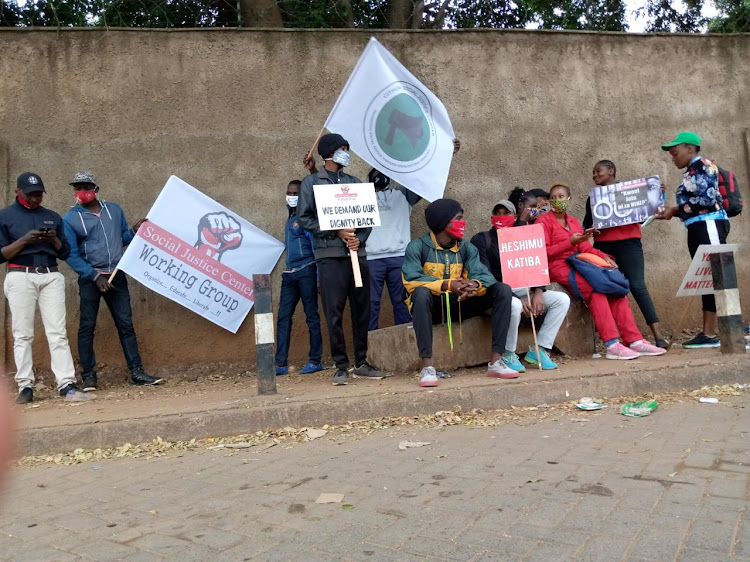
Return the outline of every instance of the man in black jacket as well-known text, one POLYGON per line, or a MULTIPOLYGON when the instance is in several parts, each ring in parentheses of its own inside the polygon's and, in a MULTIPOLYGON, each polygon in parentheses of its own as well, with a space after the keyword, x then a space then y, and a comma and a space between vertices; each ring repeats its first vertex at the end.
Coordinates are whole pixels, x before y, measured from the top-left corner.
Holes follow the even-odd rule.
POLYGON ((313 248, 318 267, 319 282, 323 308, 329 334, 331 353, 337 369, 333 377, 333 385, 345 385, 348 381, 349 360, 342 325, 345 306, 348 297, 351 309, 355 362, 355 367, 352 372, 355 377, 382 379, 385 375, 366 362, 368 329, 370 317, 370 292, 369 275, 365 247, 371 228, 346 229, 322 231, 318 220, 313 185, 361 183, 359 179, 341 171, 350 162, 349 143, 339 134, 326 134, 318 141, 318 152, 324 160, 323 169, 312 173, 304 179, 301 186, 297 212, 299 224, 313 235, 313 248), (357 252, 364 287, 356 288, 349 254, 350 250, 357 252))
POLYGON ((32 403, 34 381, 32 351, 34 332, 35 311, 38 303, 50 350, 51 365, 61 397, 77 390, 75 383, 75 370, 66 333, 65 284, 63 275, 58 272, 57 259, 65 260, 70 255, 70 247, 63 233, 63 224, 60 215, 41 206, 45 190, 43 182, 37 174, 26 172, 17 178, 16 202, 0 211, 0 263, 7 262, 8 266, 4 289, 11 313, 14 342, 14 356, 17 370, 15 378, 19 388, 17 403, 32 403))

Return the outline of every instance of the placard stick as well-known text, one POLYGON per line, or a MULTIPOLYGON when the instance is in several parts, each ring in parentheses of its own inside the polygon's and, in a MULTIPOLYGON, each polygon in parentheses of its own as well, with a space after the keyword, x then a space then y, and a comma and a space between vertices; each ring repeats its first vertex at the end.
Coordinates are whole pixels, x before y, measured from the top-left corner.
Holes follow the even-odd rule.
POLYGON ((673 330, 668 342, 667 351, 673 346, 674 340, 675 335, 679 333, 681 329, 687 313, 691 308, 694 301, 696 295, 692 295, 689 299, 687 305, 684 307, 683 312, 674 330, 673 330))
MULTIPOLYGON (((534 341, 537 358, 538 367, 541 372, 542 370, 542 363, 538 344, 533 312, 533 309, 530 317, 531 321, 534 341)), ((528 287, 526 287, 527 297, 530 309, 532 306, 531 297, 530 292, 528 287)))
POLYGON ((108 279, 108 281, 111 285, 112 284, 113 280, 118 272, 119 270, 119 268, 115 268, 108 279))
POLYGON ((355 287, 360 288, 363 286, 360 267, 357 252, 350 249, 350 255, 355 283, 355 287))

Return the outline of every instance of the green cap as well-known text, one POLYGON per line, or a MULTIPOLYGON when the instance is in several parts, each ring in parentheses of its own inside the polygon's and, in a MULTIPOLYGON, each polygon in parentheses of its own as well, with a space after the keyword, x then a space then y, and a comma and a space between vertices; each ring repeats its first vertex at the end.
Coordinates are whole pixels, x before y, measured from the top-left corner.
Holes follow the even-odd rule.
POLYGON ((687 131, 683 131, 678 134, 675 139, 669 142, 662 145, 662 150, 667 151, 671 148, 680 144, 687 144, 697 146, 701 146, 701 138, 695 133, 687 131))

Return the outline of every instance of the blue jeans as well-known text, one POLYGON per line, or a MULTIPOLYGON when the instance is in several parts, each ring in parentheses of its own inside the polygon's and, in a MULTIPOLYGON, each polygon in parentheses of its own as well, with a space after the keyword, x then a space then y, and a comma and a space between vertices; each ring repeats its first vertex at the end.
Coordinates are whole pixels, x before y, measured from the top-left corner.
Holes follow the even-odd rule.
POLYGON ((387 284, 389 296, 393 307, 394 321, 396 325, 408 323, 412 320, 408 308, 405 303, 406 295, 401 272, 404 256, 397 257, 368 260, 370 280, 370 306, 371 310, 369 326, 370 331, 378 329, 382 295, 384 284, 387 284))
POLYGON ((126 274, 122 272, 118 272, 114 279, 110 290, 105 293, 100 292, 93 280, 78 278, 80 301, 80 318, 78 336, 78 350, 83 375, 94 373, 96 362, 93 343, 100 302, 103 298, 112 315, 129 370, 142 368, 142 362, 139 354, 136 336, 132 320, 132 312, 126 274))
POLYGON ((298 302, 301 298, 309 332, 310 342, 309 360, 316 364, 320 363, 322 358, 322 334, 318 307, 317 268, 315 264, 311 264, 303 269, 292 273, 283 273, 281 290, 277 320, 277 349, 275 359, 276 366, 286 366, 287 362, 292 330, 292 318, 298 302))

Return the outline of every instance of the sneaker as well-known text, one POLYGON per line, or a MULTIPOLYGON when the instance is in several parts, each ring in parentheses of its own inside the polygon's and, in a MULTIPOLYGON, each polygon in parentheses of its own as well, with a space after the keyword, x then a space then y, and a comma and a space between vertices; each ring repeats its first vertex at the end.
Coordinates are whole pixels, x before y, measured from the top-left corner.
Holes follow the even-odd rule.
POLYGON ((657 356, 662 355, 666 353, 666 349, 651 344, 645 340, 641 340, 640 342, 635 342, 630 344, 630 349, 636 352, 640 355, 651 356, 657 356))
POLYGON ((656 339, 655 342, 655 346, 666 350, 669 346, 669 343, 664 339, 656 339))
POLYGON ((711 337, 702 332, 701 331, 698 335, 684 343, 682 345, 683 348, 713 348, 720 347, 720 339, 716 336, 711 337))
POLYGON ((18 404, 25 404, 33 402, 33 389, 30 387, 25 387, 20 390, 18 395, 15 401, 18 404))
POLYGON ((276 366, 275 371, 275 375, 278 376, 286 375, 288 372, 288 366, 276 366))
POLYGON ((553 370, 558 368, 557 364, 549 358, 547 351, 541 347, 539 349, 539 357, 538 357, 535 349, 530 346, 524 358, 525 362, 535 365, 538 365, 541 358, 541 365, 543 370, 553 370))
POLYGON ((317 363, 310 361, 300 370, 300 374, 307 374, 314 373, 319 371, 324 370, 323 364, 319 362, 317 363))
POLYGON ((437 387, 439 383, 437 373, 434 367, 429 366, 423 368, 420 373, 420 377, 419 384, 420 387, 437 387))
POLYGON ((628 360, 635 359, 639 357, 639 353, 623 345, 623 344, 619 342, 607 348, 606 359, 615 360, 628 360))
POLYGON ((375 368, 365 361, 363 364, 353 369, 352 371, 354 378, 366 378, 370 379, 379 380, 386 378, 385 374, 375 368))
POLYGON ((147 386, 156 385, 164 381, 163 379, 154 377, 144 372, 143 369, 134 369, 131 373, 129 379, 129 384, 132 386, 147 386))
POLYGON ((60 388, 59 393, 61 397, 65 397, 68 393, 70 390, 77 391, 80 389, 73 383, 69 383, 61 389, 60 388))
POLYGON ((88 392, 97 390, 97 377, 95 373, 90 373, 86 374, 82 374, 81 379, 82 377, 82 392, 88 392))
POLYGON ((333 376, 332 380, 332 384, 335 386, 345 385, 348 384, 348 374, 347 370, 343 369, 337 369, 336 373, 333 376))
POLYGON ((518 371, 512 369, 507 366, 501 358, 494 362, 488 364, 488 370, 487 375, 488 377, 509 379, 514 378, 518 378, 519 374, 518 371))
POLYGON ((507 367, 519 373, 522 373, 526 371, 517 354, 513 352, 506 351, 502 357, 503 361, 507 367))

